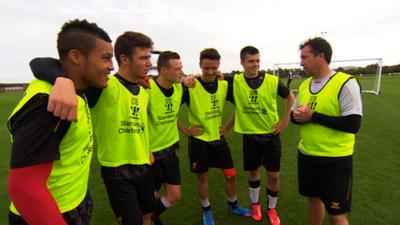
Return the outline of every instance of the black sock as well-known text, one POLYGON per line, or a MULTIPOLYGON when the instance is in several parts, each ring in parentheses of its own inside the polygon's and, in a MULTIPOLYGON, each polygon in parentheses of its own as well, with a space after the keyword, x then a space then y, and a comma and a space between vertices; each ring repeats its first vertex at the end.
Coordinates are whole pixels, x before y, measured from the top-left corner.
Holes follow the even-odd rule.
POLYGON ((233 202, 228 201, 228 205, 233 208, 236 208, 237 206, 238 201, 237 200, 233 202))
POLYGON ((167 208, 164 205, 161 200, 162 199, 159 199, 156 204, 154 212, 157 216, 161 215, 167 208))
POLYGON ((273 197, 277 197, 278 195, 278 191, 274 191, 267 189, 267 194, 273 197))
POLYGON ((267 188, 267 200, 268 210, 270 210, 269 205, 269 196, 273 197, 274 198, 278 197, 278 191, 274 191, 270 190, 267 188))
POLYGON ((259 188, 261 184, 260 180, 254 181, 250 181, 249 179, 248 184, 249 182, 249 187, 255 189, 255 188, 259 188))
POLYGON ((206 207, 202 207, 204 211, 210 211, 211 209, 211 205, 210 205, 206 207))

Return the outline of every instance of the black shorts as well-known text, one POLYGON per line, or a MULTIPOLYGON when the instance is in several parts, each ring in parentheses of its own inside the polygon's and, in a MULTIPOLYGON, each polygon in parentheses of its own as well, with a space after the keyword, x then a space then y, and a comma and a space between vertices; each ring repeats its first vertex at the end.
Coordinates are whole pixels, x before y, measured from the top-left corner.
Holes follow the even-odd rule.
POLYGON ((179 163, 179 159, 176 154, 176 149, 178 148, 178 144, 175 144, 170 147, 161 151, 153 153, 155 160, 152 166, 151 165, 152 172, 155 188, 158 192, 161 188, 162 184, 167 183, 165 184, 179 185, 181 184, 181 180, 179 163))
MULTIPOLYGON (((89 192, 88 192, 83 201, 74 209, 70 211, 66 212, 62 214, 64 218, 68 225, 89 225, 90 223, 91 218, 93 209, 93 201, 89 192)), ((17 215, 10 211, 9 212, 9 225, 28 225, 28 224, 21 216, 17 215)))
POLYGON ((300 151, 298 154, 298 171, 299 193, 304 196, 311 197, 317 197, 321 199, 330 215, 340 215, 349 212, 351 208, 352 169, 352 156, 338 157, 321 157, 304 155, 300 151))
POLYGON ((214 168, 229 169, 233 168, 233 162, 230 150, 228 145, 223 136, 221 136, 220 140, 209 142, 204 141, 193 137, 188 137, 188 153, 190 161, 190 167, 192 172, 199 174, 207 172, 209 168, 214 168))
POLYGON ((280 171, 281 147, 281 143, 279 135, 265 134, 244 134, 242 144, 243 142, 243 150, 244 170, 248 171, 257 170, 262 164, 269 172, 276 172, 280 171))
POLYGON ((153 211, 155 206, 154 186, 151 174, 151 169, 149 165, 125 165, 117 167, 101 167, 102 176, 107 190, 108 196, 111 206, 118 221, 123 225, 142 224, 143 222, 143 214, 147 214, 153 211))

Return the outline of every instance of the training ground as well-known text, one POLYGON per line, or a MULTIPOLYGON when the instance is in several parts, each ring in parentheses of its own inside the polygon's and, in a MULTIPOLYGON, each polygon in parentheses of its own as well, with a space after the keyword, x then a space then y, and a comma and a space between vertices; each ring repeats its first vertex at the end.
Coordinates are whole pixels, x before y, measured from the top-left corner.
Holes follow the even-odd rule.
MULTIPOLYGON (((381 92, 379 96, 371 94, 363 94, 363 111, 364 115, 360 131, 357 135, 354 159, 354 173, 352 211, 349 216, 351 224, 358 225, 400 225, 400 100, 400 77, 384 77, 382 81, 381 92)), ((299 131, 297 126, 290 123, 282 136, 282 158, 281 181, 277 210, 283 225, 302 225, 307 224, 307 200, 299 195, 297 187, 297 152, 296 148, 299 138, 299 131)), ((182 175, 182 200, 161 216, 167 225, 201 225, 201 209, 196 190, 196 180, 194 175, 189 172, 186 137, 181 136, 179 155, 182 175)), ((10 138, 6 128, 6 120, 11 111, 21 97, 22 93, 0 93, 0 225, 8 224, 8 213, 9 199, 7 191, 7 180, 10 156, 10 138)), ((269 224, 265 216, 263 222, 259 223, 227 213, 226 196, 224 192, 222 172, 211 168, 209 178, 209 192, 216 225, 269 224)), ((91 172, 90 188, 94 202, 94 209, 91 225, 117 225, 108 201, 99 171, 99 165, 94 157, 91 172)), ((239 203, 245 207, 249 207, 247 174, 243 171, 241 145, 241 136, 231 131, 227 137, 238 173, 237 178, 237 192, 239 203)), ((260 200, 264 209, 266 205, 265 195, 265 173, 262 169, 262 189, 260 200)), ((234 109, 230 103, 226 103, 225 121, 234 109)), ((186 121, 186 106, 181 109, 181 118, 186 121)), ((329 224, 326 217, 325 224, 329 224)))

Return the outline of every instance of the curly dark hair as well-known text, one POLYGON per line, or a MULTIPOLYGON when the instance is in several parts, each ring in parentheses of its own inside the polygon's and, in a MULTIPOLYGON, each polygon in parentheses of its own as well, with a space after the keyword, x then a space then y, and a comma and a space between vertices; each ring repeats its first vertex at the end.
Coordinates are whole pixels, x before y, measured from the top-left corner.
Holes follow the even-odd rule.
POLYGON ((120 56, 123 55, 128 56, 126 57, 131 57, 134 52, 135 47, 136 48, 148 48, 152 49, 154 44, 151 38, 143 34, 138 32, 128 31, 118 37, 115 44, 114 49, 115 53, 115 57, 117 61, 118 65, 120 65, 120 56))
POLYGON ((200 63, 203 59, 216 60, 220 61, 221 56, 220 55, 216 49, 214 48, 207 48, 200 52, 200 63))
POLYGON ((252 46, 245 46, 240 52, 240 58, 243 62, 244 61, 247 55, 255 55, 259 53, 259 50, 256 48, 252 46))
POLYGON ((180 57, 178 53, 170 51, 164 51, 160 53, 157 62, 157 69, 159 73, 162 67, 166 67, 168 68, 170 64, 169 63, 170 60, 175 59, 180 59, 180 57))
POLYGON ((82 20, 76 19, 67 22, 63 24, 61 30, 58 34, 57 44, 57 48, 60 59, 61 60, 65 59, 68 54, 69 50, 75 49, 82 53, 82 54, 87 55, 94 46, 96 38, 103 40, 110 43, 112 42, 108 34, 101 28, 95 23, 91 23, 84 19, 82 20))
POLYGON ((305 46, 309 46, 310 47, 313 54, 315 56, 321 53, 324 53, 324 57, 327 63, 329 64, 331 61, 332 54, 332 50, 331 46, 328 41, 321 37, 314 37, 316 38, 311 38, 301 43, 299 47, 299 50, 303 49, 305 46))

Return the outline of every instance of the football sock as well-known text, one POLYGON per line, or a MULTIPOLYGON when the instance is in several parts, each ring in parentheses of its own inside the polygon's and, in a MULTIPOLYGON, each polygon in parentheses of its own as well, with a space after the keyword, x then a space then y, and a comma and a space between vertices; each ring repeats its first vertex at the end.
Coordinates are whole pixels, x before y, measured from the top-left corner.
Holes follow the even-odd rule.
POLYGON ((268 198, 267 199, 268 205, 268 209, 274 209, 276 206, 278 196, 278 192, 272 191, 268 189, 267 190, 267 194, 268 198))
POLYGON ((249 181, 249 187, 250 197, 252 204, 258 204, 259 202, 260 183, 260 180, 256 180, 258 181, 249 181))

